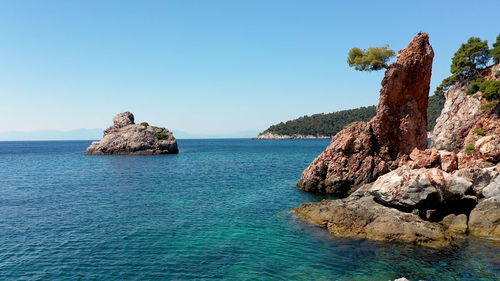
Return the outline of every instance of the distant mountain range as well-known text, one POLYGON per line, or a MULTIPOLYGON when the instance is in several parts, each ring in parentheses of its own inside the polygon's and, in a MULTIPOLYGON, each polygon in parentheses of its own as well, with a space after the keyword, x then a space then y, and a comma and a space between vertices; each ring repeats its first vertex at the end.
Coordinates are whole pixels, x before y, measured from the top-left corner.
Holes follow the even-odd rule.
POLYGON ((0 141, 32 140, 96 140, 101 138, 103 134, 103 129, 78 129, 74 130, 66 131, 50 130, 28 131, 16 131, 0 132, 0 141))

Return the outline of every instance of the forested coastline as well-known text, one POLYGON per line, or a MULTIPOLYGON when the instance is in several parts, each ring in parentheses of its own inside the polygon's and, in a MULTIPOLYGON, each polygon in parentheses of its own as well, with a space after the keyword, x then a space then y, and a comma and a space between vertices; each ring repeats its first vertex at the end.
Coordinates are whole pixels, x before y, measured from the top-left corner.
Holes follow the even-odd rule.
MULTIPOLYGON (((370 106, 352 109, 339 111, 331 113, 323 113, 300 117, 296 119, 273 125, 258 135, 290 136, 288 138, 296 138, 293 136, 302 136, 297 138, 303 138, 303 136, 313 136, 319 138, 329 137, 333 136, 346 126, 353 122, 360 121, 369 121, 376 113, 376 106, 370 106)), ((428 129, 432 130, 444 104, 444 97, 439 95, 434 95, 429 97, 428 116, 428 129)))

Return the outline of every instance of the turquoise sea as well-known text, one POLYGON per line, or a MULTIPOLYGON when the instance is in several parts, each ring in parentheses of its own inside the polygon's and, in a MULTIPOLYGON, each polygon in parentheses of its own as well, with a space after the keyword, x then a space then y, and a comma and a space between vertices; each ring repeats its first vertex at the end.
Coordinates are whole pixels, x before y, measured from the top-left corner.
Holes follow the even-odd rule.
POLYGON ((179 140, 180 153, 176 155, 152 156, 87 156, 82 154, 91 141, 0 142, 0 280, 314 280, 389 280, 405 276, 411 280, 500 280, 499 242, 488 240, 469 240, 460 248, 438 250, 402 244, 332 237, 325 230, 305 223, 290 214, 289 210, 304 202, 320 200, 324 197, 303 192, 294 187, 302 171, 328 144, 328 140, 279 140, 222 139, 218 140, 179 140))

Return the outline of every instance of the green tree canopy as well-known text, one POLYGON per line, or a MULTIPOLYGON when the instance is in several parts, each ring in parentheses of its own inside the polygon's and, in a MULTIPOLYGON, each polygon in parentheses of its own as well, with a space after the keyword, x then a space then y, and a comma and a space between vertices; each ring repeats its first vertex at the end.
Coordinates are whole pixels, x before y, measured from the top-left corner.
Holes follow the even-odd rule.
POLYGON ((476 37, 472 37, 468 39, 467 43, 462 44, 454 55, 450 69, 452 75, 444 79, 441 84, 436 88, 435 94, 441 95, 452 86, 465 81, 469 81, 475 79, 479 76, 481 70, 485 68, 491 57, 488 46, 487 41, 481 41, 481 39, 476 37))
POLYGON ((383 68, 388 68, 387 62, 393 57, 395 56, 395 51, 388 49, 387 45, 380 47, 372 47, 367 50, 365 50, 358 48, 352 48, 349 52, 347 61, 349 65, 359 71, 368 71, 379 70, 383 68))
POLYGON ((500 34, 499 34, 496 39, 496 41, 493 45, 493 47, 490 51, 490 54, 493 59, 495 64, 500 63, 500 34))

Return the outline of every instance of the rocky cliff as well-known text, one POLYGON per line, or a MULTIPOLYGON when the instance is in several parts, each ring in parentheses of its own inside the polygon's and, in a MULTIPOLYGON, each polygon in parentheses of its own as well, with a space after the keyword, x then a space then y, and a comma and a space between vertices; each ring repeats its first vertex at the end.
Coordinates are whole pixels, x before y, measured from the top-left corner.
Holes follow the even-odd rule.
MULTIPOLYGON (((434 147, 426 148, 422 130, 425 126, 425 119, 422 114, 426 100, 420 96, 412 98, 400 92, 408 90, 417 94, 429 89, 430 64, 421 63, 423 74, 414 73, 421 68, 414 68, 402 84, 398 85, 402 73, 391 75, 391 67, 386 74, 376 117, 367 123, 357 123, 342 131, 325 151, 311 165, 304 173, 300 184, 310 190, 344 194, 348 191, 356 190, 346 198, 304 204, 292 210, 296 215, 328 229, 335 236, 353 236, 379 240, 400 241, 429 246, 442 246, 459 244, 467 234, 500 238, 500 105, 487 108, 481 106, 489 101, 481 100, 481 95, 469 96, 465 93, 468 87, 465 83, 452 88, 446 94, 445 106, 432 133, 434 147), (339 190, 335 183, 340 181, 361 186, 352 188, 346 187, 339 190), (418 76, 427 84, 417 85, 418 76), (400 95, 391 94, 399 91, 400 95)), ((429 49, 427 35, 421 34, 412 40, 408 48, 400 52, 397 63, 418 59, 428 61, 425 57, 429 49), (402 56, 407 49, 413 49, 414 56, 402 56)), ((500 65, 495 65, 482 72, 485 80, 498 80, 500 65)))
POLYGON ((335 136, 333 141, 322 154, 318 156, 304 172, 297 186, 307 191, 343 195, 356 189, 359 185, 370 182, 389 171, 398 167, 400 163, 406 161, 413 148, 425 149, 427 140, 427 112, 429 88, 433 58, 434 54, 426 33, 419 33, 409 44, 407 48, 400 51, 396 62, 390 65, 382 82, 382 87, 376 115, 368 122, 355 122, 335 136))
POLYGON ((167 154, 173 154, 178 153, 177 141, 171 132, 164 128, 160 127, 150 126, 146 123, 139 124, 135 124, 133 114, 129 112, 125 112, 116 115, 113 119, 113 125, 105 130, 102 140, 93 143, 86 149, 86 154, 93 155, 111 155, 115 154, 124 155, 144 155, 167 154))
MULTIPOLYGON (((481 119, 489 119, 492 114, 499 114, 494 110, 480 110, 481 105, 485 103, 472 95, 465 94, 468 88, 468 83, 462 83, 453 87, 445 94, 446 99, 442 113, 436 121, 435 128, 432 133, 431 138, 434 148, 457 151, 463 148, 467 136, 476 123, 481 119)), ((488 68, 482 72, 483 78, 487 80, 500 80, 500 64, 496 64, 488 68)))

